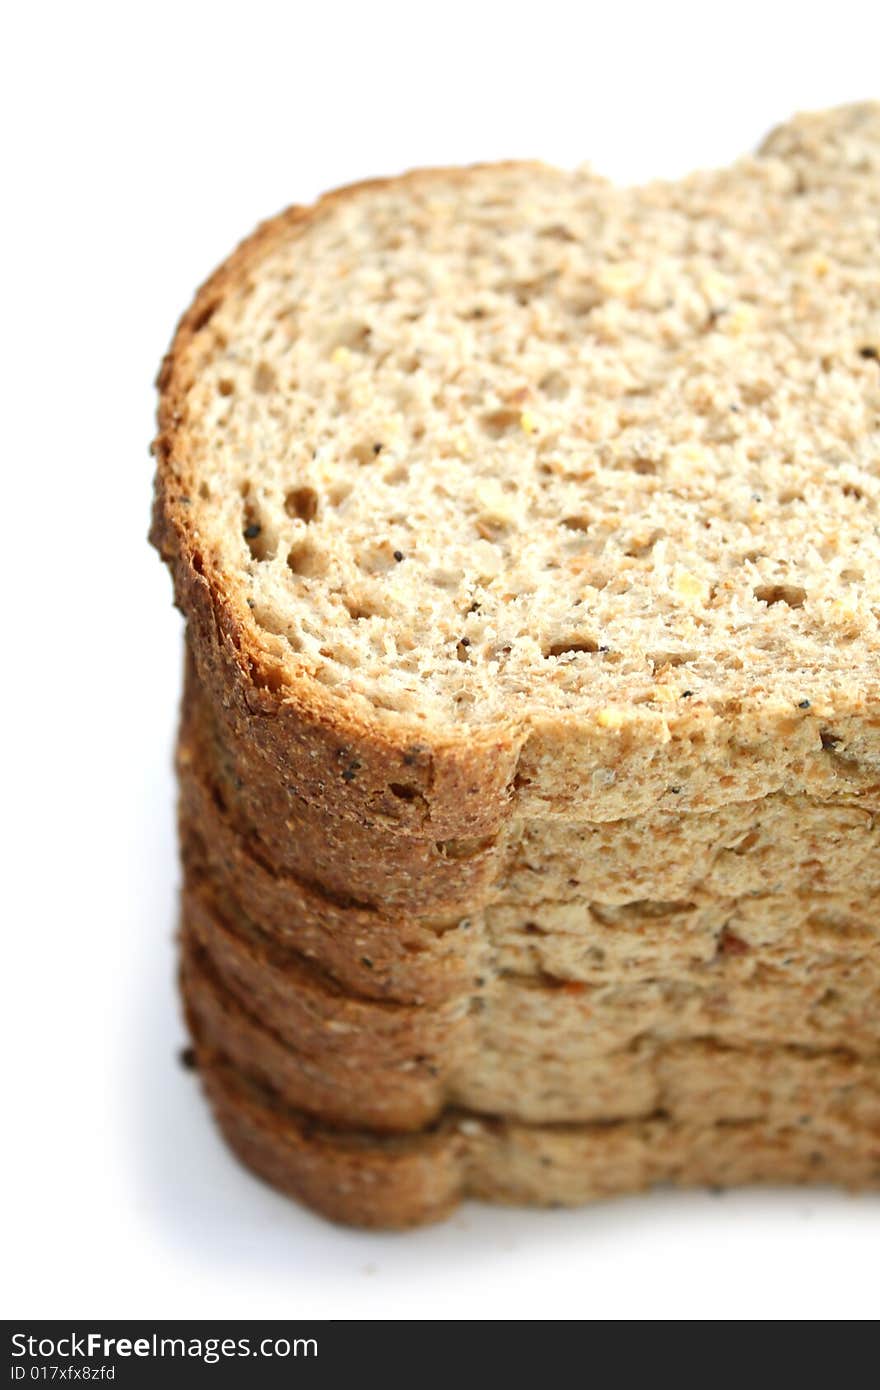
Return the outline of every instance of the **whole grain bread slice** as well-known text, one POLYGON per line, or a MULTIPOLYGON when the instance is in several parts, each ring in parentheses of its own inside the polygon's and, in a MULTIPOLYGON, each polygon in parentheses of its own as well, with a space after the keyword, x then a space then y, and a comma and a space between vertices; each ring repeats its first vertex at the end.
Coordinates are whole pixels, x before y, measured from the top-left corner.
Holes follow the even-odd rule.
POLYGON ((162 373, 154 540, 171 565, 201 677, 212 701, 307 800, 351 818, 386 816, 400 831, 443 838, 494 835, 511 811, 597 821, 656 807, 693 809, 846 778, 848 766, 880 772, 880 542, 870 522, 878 500, 880 108, 869 103, 794 121, 732 169, 630 190, 529 165, 418 173, 343 191, 266 223, 203 288, 181 325, 162 373))

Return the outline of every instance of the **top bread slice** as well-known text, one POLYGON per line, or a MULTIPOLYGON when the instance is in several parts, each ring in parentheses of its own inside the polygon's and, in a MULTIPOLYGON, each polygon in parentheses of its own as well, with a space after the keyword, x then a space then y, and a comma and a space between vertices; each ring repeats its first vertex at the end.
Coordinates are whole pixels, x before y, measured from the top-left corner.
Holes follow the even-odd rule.
POLYGON ((266 222, 206 284, 180 326, 162 372, 153 540, 171 564, 204 688, 257 762, 336 814, 440 842, 495 833, 514 801, 523 815, 606 821, 654 809, 697 810, 780 791, 857 795, 880 766, 880 104, 865 104, 793 120, 731 169, 622 190, 589 175, 524 164, 427 171, 347 189, 266 222))

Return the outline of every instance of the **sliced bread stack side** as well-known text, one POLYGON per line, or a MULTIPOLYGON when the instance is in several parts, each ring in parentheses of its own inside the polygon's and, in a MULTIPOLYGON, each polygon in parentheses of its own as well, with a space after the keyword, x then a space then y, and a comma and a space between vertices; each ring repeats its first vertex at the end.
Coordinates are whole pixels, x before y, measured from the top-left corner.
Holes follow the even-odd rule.
POLYGON ((869 104, 795 119, 732 169, 631 190, 529 164, 424 172, 346 190, 267 222, 206 284, 182 322, 162 372, 153 540, 170 566, 188 631, 179 747, 183 1000, 203 1084, 229 1145, 262 1177, 335 1219, 380 1227, 435 1220, 466 1195, 513 1202, 573 1203, 661 1183, 832 1181, 860 1187, 880 1182, 880 170, 880 107, 869 104))

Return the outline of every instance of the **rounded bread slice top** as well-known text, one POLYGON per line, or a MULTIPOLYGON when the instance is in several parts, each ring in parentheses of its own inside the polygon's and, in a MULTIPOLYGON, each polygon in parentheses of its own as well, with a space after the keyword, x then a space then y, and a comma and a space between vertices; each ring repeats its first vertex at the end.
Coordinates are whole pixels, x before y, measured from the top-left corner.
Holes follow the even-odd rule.
POLYGON ((163 552, 209 589, 217 621, 255 682, 321 720, 441 743, 525 730, 542 720, 615 727, 616 710, 661 722, 695 711, 809 709, 846 716, 880 703, 880 105, 870 104, 797 119, 770 136, 762 153, 722 171, 622 190, 589 175, 524 163, 424 172, 343 190, 265 223, 206 284, 182 322, 162 372, 155 537, 163 552))

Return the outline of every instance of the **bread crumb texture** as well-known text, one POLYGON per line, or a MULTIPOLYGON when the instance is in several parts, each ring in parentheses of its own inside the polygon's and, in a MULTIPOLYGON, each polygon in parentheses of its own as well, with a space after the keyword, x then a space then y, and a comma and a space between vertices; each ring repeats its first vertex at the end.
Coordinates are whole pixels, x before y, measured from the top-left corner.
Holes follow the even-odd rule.
POLYGON ((757 156, 676 182, 620 190, 586 172, 566 173, 531 164, 422 172, 341 192, 268 223, 202 291, 165 366, 160 466, 168 524, 228 604, 246 644, 284 689, 315 682, 370 719, 395 715, 459 729, 557 712, 615 732, 642 706, 670 717, 688 701, 852 708, 880 697, 880 104, 866 104, 792 121, 769 138, 757 156))

